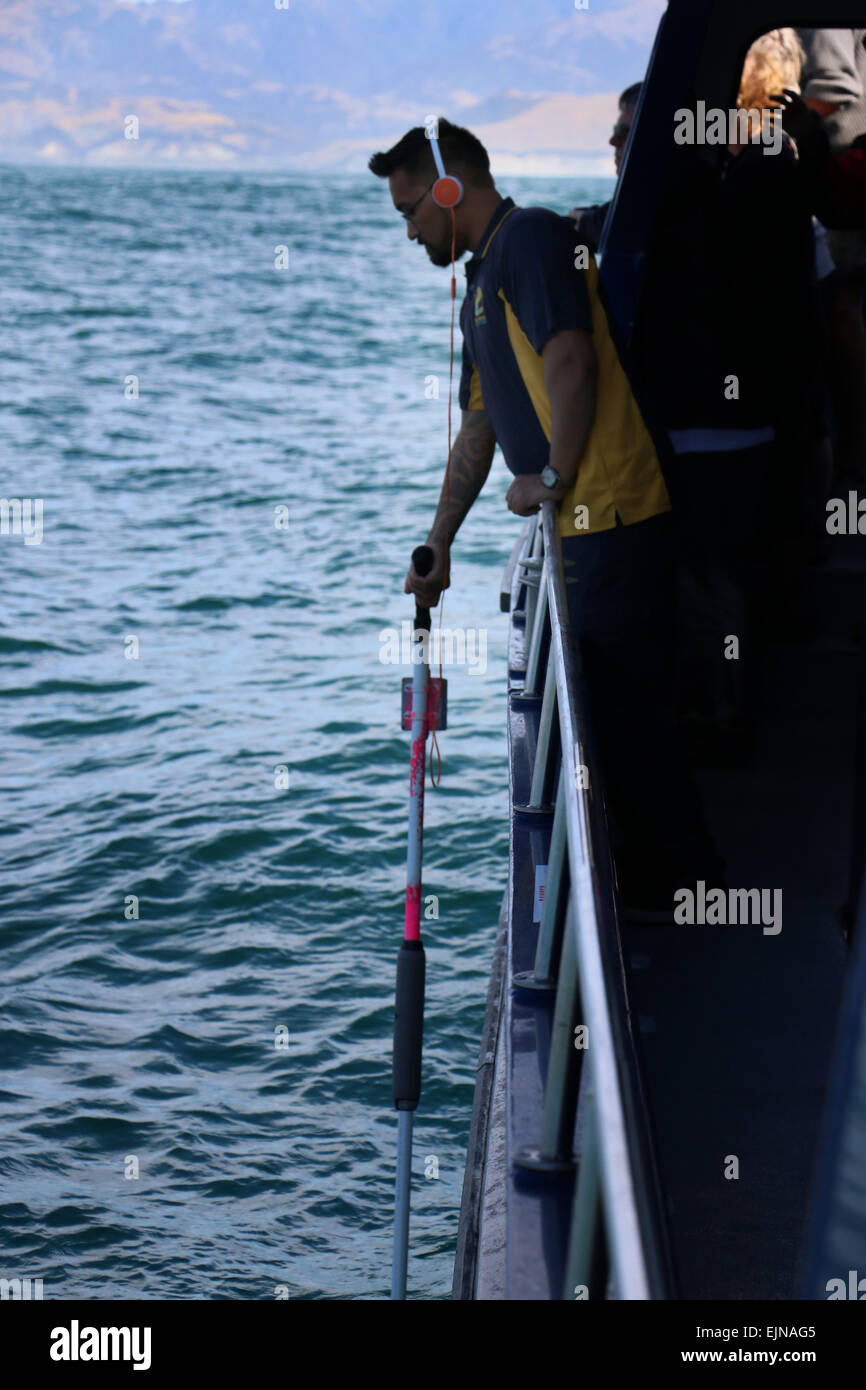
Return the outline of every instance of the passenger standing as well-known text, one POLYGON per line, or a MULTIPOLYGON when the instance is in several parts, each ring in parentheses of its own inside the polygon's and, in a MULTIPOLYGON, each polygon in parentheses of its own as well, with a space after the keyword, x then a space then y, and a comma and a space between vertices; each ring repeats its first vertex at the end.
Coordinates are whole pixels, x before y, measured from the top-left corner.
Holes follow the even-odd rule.
MULTIPOLYGON (((721 149, 713 163, 706 150, 680 145, 649 256, 647 276, 632 344, 642 381, 668 431, 675 452, 669 480, 680 543, 680 691, 683 725, 695 754, 703 761, 729 763, 750 758, 758 670, 754 599, 773 497, 776 430, 790 409, 800 415, 799 373, 791 368, 809 333, 808 309, 814 266, 814 239, 791 141, 767 156, 759 144, 721 149)), ((767 54, 759 49, 762 68, 767 54)))
MULTIPOLYGON (((461 316, 463 363, 460 390, 462 419, 427 545, 434 551, 435 566, 426 579, 409 570, 405 589, 432 607, 448 583, 450 546, 487 477, 497 442, 514 477, 505 499, 512 513, 528 517, 547 499, 559 503, 558 520, 573 636, 582 652, 604 787, 609 804, 622 900, 628 911, 672 914, 676 886, 700 878, 717 884, 720 868, 704 823, 698 796, 677 746, 672 696, 673 622, 673 536, 669 501, 658 458, 611 339, 594 262, 580 263, 571 221, 543 208, 519 208, 495 189, 485 149, 472 133, 440 119, 439 142, 446 170, 460 178, 465 192, 454 219, 456 257, 470 251, 461 316)), ((420 126, 369 162, 373 174, 388 178, 393 204, 406 220, 409 239, 424 247, 434 266, 450 265, 452 218, 430 197, 436 174, 430 143, 420 126)))
MULTIPOLYGON (((828 343, 837 434, 834 449, 836 487, 842 490, 866 485, 866 326, 864 322, 864 289, 866 285, 866 229, 828 230, 828 244, 837 270, 830 285, 828 310, 830 326, 828 343)), ((823 117, 832 152, 841 153, 866 131, 866 29, 800 29, 799 33, 806 55, 801 81, 805 100, 823 117)))
MULTIPOLYGON (((638 82, 625 89, 619 99, 618 116, 608 143, 613 147, 615 170, 618 179, 634 119, 642 84, 638 82)), ((575 207, 567 215, 576 221, 579 240, 594 254, 597 252, 604 222, 610 207, 610 200, 603 204, 585 208, 575 207)))

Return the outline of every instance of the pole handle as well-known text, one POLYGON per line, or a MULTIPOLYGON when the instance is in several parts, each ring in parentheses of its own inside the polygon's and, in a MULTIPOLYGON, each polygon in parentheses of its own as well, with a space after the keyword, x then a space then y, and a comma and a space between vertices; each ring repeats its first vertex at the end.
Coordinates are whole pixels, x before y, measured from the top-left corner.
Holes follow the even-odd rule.
MULTIPOLYGON (((433 567, 435 559, 433 550, 428 545, 422 545, 415 548, 412 554, 412 565, 417 575, 422 578, 429 574, 433 567)), ((416 598, 415 627, 430 631, 430 610, 418 603, 416 598)))
POLYGON ((402 943, 398 956, 397 967, 392 1076, 394 1105, 397 1110, 414 1110, 420 1099, 425 979, 425 951, 420 941, 410 940, 402 943))
POLYGON ((412 554, 412 563, 415 570, 419 577, 426 577, 430 572, 433 566, 435 558, 432 548, 426 545, 422 545, 415 548, 412 554))

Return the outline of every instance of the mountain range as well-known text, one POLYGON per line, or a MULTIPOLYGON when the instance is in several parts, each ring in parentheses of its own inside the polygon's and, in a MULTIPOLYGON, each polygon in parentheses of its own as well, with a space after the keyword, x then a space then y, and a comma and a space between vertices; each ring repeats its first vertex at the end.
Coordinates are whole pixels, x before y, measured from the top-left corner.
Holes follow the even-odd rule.
POLYGON ((50 164, 361 171, 371 150, 389 146, 409 127, 436 113, 471 127, 489 147, 498 173, 612 174, 614 165, 607 143, 619 91, 644 74, 663 0, 588 0, 586 9, 566 8, 564 0, 501 0, 487 8, 449 0, 168 0, 0 0, 0 159, 50 164))

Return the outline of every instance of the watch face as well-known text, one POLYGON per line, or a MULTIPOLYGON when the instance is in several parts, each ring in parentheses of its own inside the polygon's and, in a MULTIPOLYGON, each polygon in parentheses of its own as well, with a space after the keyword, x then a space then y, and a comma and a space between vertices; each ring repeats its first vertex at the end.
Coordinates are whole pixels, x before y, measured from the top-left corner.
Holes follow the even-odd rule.
POLYGON ((544 485, 549 488, 555 487, 560 480, 559 476, 556 471, 548 464, 542 471, 541 476, 541 480, 544 485))

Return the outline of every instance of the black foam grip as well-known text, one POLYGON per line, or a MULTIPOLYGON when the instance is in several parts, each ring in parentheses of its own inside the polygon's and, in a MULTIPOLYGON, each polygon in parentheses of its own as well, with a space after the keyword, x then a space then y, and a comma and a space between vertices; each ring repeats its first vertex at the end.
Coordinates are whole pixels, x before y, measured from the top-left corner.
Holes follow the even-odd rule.
POLYGON ((397 969, 392 1076, 394 1104, 397 1110, 414 1110, 420 1097, 425 978, 425 953, 421 941, 404 941, 398 954, 397 969))
MULTIPOLYGON (((416 573, 420 577, 424 577, 429 574, 433 566, 435 557, 431 548, 423 544, 414 550, 412 556, 412 563, 416 573)), ((429 632, 431 627, 430 610, 419 603, 416 596, 415 629, 429 632)))
POLYGON ((418 546, 413 552, 412 557, 412 564, 418 577, 425 577, 429 574, 433 567, 435 557, 432 549, 428 545, 418 546))

